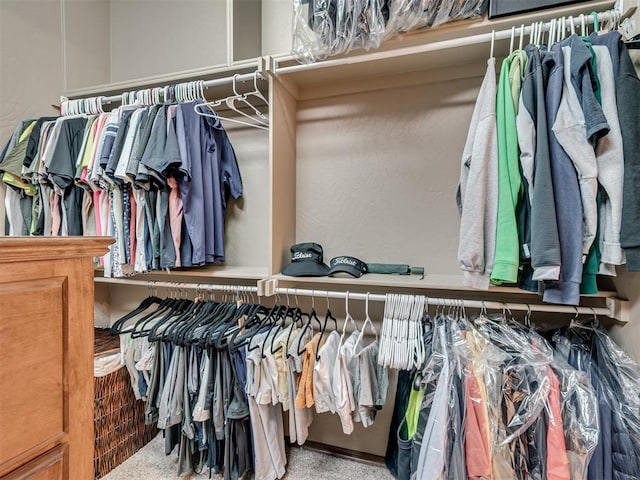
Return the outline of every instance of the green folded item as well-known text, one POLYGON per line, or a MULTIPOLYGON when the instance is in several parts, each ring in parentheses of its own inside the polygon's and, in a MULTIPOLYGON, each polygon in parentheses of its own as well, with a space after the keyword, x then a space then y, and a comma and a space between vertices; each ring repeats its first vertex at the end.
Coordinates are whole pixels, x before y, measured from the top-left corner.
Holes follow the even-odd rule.
POLYGON ((372 263, 367 263, 367 273, 387 274, 410 275, 412 274, 417 275, 421 275, 421 278, 424 278, 424 267, 412 267, 408 265, 402 264, 394 264, 372 263))

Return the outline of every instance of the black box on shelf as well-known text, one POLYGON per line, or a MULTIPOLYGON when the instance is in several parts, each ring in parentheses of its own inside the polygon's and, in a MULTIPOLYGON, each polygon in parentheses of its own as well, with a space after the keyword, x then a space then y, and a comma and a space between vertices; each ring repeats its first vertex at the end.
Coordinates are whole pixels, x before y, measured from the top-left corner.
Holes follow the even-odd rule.
POLYGON ((555 0, 490 0, 489 13, 489 19, 493 18, 527 12, 564 5, 582 2, 579 0, 563 0, 559 1, 555 0))

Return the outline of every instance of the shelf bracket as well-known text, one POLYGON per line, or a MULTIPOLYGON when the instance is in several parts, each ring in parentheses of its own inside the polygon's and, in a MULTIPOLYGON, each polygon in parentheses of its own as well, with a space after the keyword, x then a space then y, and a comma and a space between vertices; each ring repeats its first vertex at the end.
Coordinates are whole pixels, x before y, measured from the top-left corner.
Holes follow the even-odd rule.
POLYGON ((614 319, 621 323, 625 324, 629 322, 630 312, 630 305, 628 300, 624 300, 616 297, 610 297, 606 299, 606 305, 610 312, 609 317, 614 319))
POLYGON ((277 290, 278 286, 278 280, 273 278, 260 280, 257 283, 258 293, 257 291, 258 296, 273 296, 277 290))

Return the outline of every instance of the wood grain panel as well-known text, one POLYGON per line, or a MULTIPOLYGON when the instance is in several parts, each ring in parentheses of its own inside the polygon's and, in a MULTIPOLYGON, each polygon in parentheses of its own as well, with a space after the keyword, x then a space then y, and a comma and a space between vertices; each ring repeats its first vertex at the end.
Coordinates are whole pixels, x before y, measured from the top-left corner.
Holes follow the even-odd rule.
POLYGON ((109 238, 59 238, 0 238, 0 480, 90 480, 94 478, 93 463, 94 434, 93 327, 93 257, 104 254, 113 240, 109 238))
POLYGON ((65 278, 31 280, 2 285, 0 292, 0 350, 3 354, 0 370, 0 423, 3 432, 13 432, 9 435, 0 435, 0 465, 39 444, 45 444, 60 436, 64 432, 63 363, 63 340, 65 323, 64 292, 65 278))
POLYGON ((0 480, 62 480, 65 466, 66 444, 62 444, 54 448, 13 472, 1 478, 0 480))

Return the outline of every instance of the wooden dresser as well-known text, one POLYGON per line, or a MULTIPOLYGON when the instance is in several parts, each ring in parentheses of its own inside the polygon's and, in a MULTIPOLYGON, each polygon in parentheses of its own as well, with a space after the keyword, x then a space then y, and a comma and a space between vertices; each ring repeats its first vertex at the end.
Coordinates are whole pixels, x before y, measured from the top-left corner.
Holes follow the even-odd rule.
POLYGON ((33 480, 93 480, 94 418, 93 337, 94 310, 93 257, 106 253, 110 238, 64 237, 50 238, 0 237, 0 480, 28 479, 33 480))

